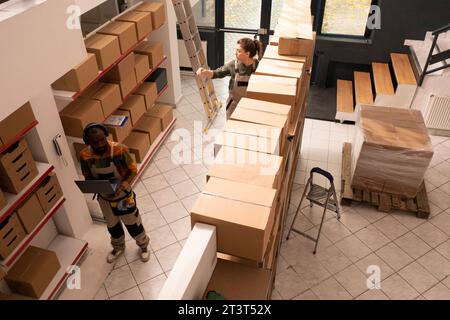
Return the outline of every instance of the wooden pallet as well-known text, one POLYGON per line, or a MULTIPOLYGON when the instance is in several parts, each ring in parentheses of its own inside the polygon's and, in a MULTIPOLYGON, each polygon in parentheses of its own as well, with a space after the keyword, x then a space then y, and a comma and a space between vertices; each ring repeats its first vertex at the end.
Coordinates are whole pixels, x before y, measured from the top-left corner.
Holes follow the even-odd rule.
POLYGON ((413 212, 420 218, 427 219, 430 214, 430 209, 425 185, 423 182, 416 197, 412 198, 408 198, 397 195, 386 193, 374 192, 367 190, 352 188, 351 183, 351 153, 352 147, 351 143, 345 143, 343 147, 342 170, 341 201, 341 205, 349 206, 353 201, 360 202, 365 202, 377 207, 378 211, 389 212, 393 210, 399 210, 413 212))

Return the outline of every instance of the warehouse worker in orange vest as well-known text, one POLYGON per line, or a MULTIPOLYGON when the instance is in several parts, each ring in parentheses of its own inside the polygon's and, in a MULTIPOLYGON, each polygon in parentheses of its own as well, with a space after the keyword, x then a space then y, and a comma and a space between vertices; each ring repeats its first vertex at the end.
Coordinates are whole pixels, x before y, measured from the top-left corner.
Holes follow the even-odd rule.
POLYGON ((142 224, 141 218, 136 203, 136 196, 131 187, 131 183, 137 172, 137 166, 130 154, 127 147, 121 144, 107 140, 108 130, 102 124, 96 123, 90 123, 85 128, 83 134, 83 141, 89 146, 80 152, 80 160, 82 172, 86 179, 98 179, 102 180, 119 179, 121 183, 115 194, 98 194, 98 201, 107 224, 108 230, 111 236, 111 242, 113 249, 109 254, 107 258, 108 264, 116 261, 123 253, 125 249, 125 236, 122 224, 123 223, 140 248, 140 257, 143 262, 148 262, 150 255, 148 249, 149 239, 142 224))

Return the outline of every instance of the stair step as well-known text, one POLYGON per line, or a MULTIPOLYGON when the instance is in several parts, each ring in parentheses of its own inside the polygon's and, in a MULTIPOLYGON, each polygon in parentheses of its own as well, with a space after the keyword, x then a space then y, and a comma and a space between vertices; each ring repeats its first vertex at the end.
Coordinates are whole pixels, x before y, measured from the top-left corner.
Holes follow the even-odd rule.
POLYGON ((373 93, 371 80, 370 73, 364 72, 355 71, 354 74, 355 96, 356 105, 360 104, 371 105, 374 103, 373 98, 373 93))
POLYGON ((376 63, 372 63, 372 68, 376 94, 390 95, 394 95, 395 93, 393 84, 389 67, 388 63, 376 63))
POLYGON ((354 111, 353 85, 352 81, 344 80, 337 80, 337 105, 336 103, 337 111, 340 112, 353 113, 354 111))
POLYGON ((398 85, 417 85, 416 79, 408 56, 407 54, 391 53, 391 59, 394 72, 396 79, 398 85))

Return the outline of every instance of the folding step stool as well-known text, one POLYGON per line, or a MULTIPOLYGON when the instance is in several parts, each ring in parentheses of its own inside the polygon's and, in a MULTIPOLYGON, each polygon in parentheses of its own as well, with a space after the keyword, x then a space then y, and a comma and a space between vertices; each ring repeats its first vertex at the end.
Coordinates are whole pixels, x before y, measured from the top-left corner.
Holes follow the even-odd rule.
POLYGON ((337 219, 340 220, 340 213, 333 176, 328 172, 320 168, 316 167, 311 170, 310 175, 298 206, 293 220, 290 227, 286 240, 289 240, 290 233, 293 231, 315 242, 315 246, 313 254, 316 254, 318 244, 322 227, 327 209, 337 213, 337 219), (293 227, 305 197, 310 201, 310 208, 315 204, 324 208, 322 217, 317 237, 316 239, 307 234, 298 230, 293 227), (314 173, 322 175, 329 180, 331 186, 328 189, 313 183, 313 175, 314 173))

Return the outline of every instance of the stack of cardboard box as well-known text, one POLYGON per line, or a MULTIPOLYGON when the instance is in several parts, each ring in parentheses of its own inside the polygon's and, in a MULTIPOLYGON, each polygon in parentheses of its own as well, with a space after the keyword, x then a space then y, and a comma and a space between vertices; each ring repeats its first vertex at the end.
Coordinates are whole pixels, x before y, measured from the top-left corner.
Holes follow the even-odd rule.
POLYGON ((304 3, 287 1, 284 11, 291 10, 290 15, 283 14, 279 21, 279 30, 286 34, 295 35, 291 39, 283 34, 276 45, 269 46, 264 57, 260 62, 255 75, 251 75, 247 91, 247 97, 241 100, 225 125, 224 132, 215 142, 215 159, 207 174, 207 184, 191 211, 191 225, 199 222, 214 225, 217 232, 218 261, 214 272, 205 293, 211 290, 217 291, 228 299, 246 299, 257 296, 260 300, 270 298, 276 271, 277 261, 282 235, 286 222, 289 200, 299 156, 310 77, 309 73, 312 65, 314 38, 312 28, 310 7, 298 5, 304 3), (248 291, 253 288, 259 290, 258 295, 248 291))
POLYGON ((423 181, 425 173, 433 156, 433 148, 421 112, 417 110, 402 109, 385 107, 361 106, 358 115, 355 136, 352 153, 352 187, 377 192, 383 192, 412 198, 416 196, 423 181))

